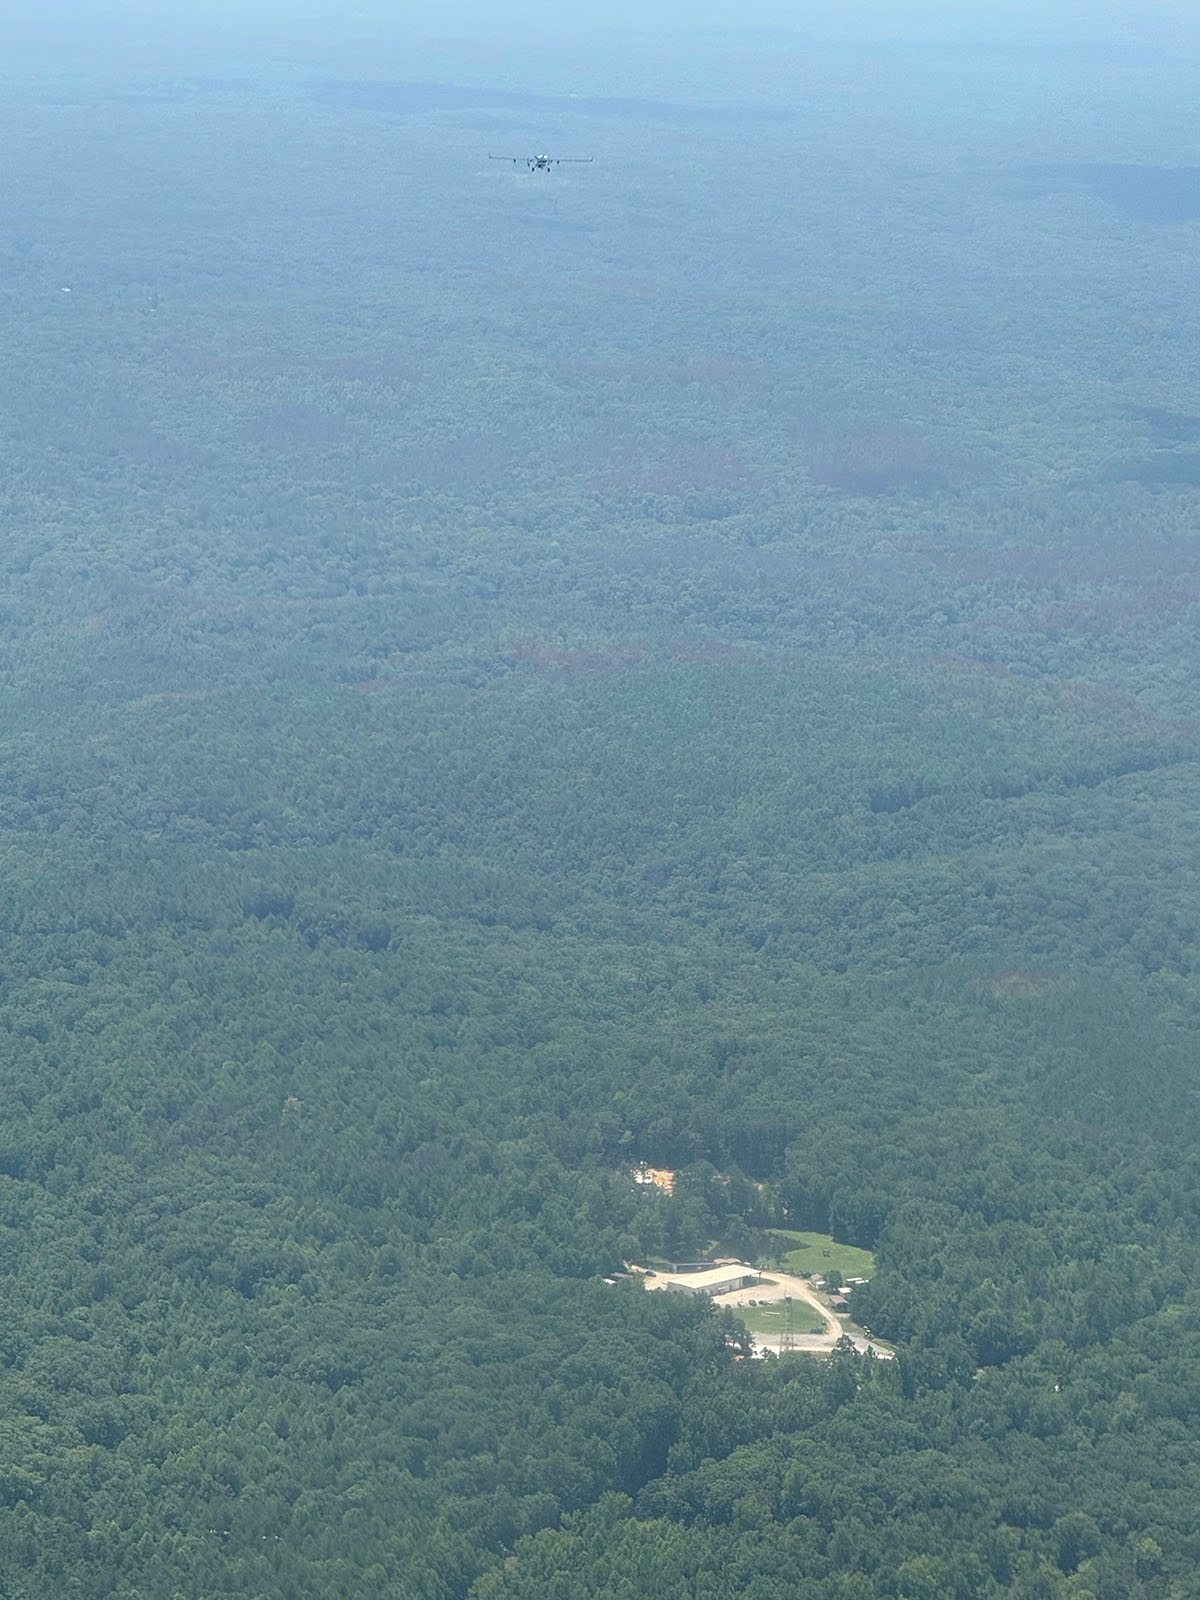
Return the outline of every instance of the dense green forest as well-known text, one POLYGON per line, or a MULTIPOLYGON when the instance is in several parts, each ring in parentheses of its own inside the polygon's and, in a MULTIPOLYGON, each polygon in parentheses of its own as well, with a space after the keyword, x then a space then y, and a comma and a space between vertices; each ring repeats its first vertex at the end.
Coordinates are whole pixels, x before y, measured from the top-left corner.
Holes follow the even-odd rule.
POLYGON ((1200 1595, 1200 856, 1200 389, 1200 160, 1188 53, 846 47, 748 35, 605 45, 420 46, 343 34, 171 60, 126 53, 66 65, 17 51, 0 94, 0 685, 0 1590, 12 1600, 640 1600, 1196 1600, 1200 1595), (628 1261, 768 1250, 771 1226, 825 1230, 877 1257, 854 1308, 899 1354, 742 1359, 743 1329, 696 1299, 602 1281, 628 1261), (542 149, 594 162, 535 174, 487 157, 542 149), (672 1196, 634 1185, 639 1160, 678 1170, 672 1196))

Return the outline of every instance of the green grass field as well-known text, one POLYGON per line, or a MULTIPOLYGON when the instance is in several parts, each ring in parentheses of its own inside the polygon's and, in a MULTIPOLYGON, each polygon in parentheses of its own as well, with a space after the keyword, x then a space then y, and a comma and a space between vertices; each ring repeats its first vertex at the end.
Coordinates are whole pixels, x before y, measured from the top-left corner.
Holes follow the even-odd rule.
MULTIPOLYGON (((768 1306, 747 1306, 731 1308, 734 1314, 752 1334, 776 1336, 782 1332, 785 1324, 785 1307, 783 1302, 768 1306)), ((803 1301, 793 1299, 793 1330, 795 1334, 821 1333, 825 1332, 825 1324, 819 1314, 803 1301)))
POLYGON ((787 1271, 823 1275, 832 1270, 840 1271, 844 1280, 854 1277, 870 1278, 874 1271, 874 1258, 870 1251, 834 1241, 829 1235, 772 1228, 771 1233, 788 1243, 783 1262, 787 1271))

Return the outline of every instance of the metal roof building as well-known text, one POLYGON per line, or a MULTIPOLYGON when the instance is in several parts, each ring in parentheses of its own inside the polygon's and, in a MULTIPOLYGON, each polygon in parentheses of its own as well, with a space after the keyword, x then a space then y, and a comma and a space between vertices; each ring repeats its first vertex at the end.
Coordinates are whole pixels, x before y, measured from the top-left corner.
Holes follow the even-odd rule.
POLYGON ((667 1289, 693 1294, 717 1295, 749 1287, 757 1283, 761 1274, 739 1262, 696 1272, 661 1274, 646 1278, 647 1289, 667 1289))

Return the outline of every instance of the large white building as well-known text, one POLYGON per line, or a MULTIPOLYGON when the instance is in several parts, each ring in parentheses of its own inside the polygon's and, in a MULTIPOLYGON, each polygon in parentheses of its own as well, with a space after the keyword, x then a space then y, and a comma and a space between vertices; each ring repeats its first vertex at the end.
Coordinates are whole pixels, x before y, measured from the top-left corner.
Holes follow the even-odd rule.
POLYGON ((647 1289, 673 1290, 690 1294, 705 1294, 713 1296, 750 1287, 759 1281, 761 1274, 741 1263, 733 1263, 693 1272, 647 1274, 645 1281, 647 1289))

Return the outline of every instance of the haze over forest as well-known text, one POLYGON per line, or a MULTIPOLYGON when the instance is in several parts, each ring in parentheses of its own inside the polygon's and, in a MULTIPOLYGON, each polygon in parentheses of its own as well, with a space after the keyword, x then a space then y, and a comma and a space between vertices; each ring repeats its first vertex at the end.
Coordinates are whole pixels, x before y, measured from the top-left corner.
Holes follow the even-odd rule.
POLYGON ((0 1589, 13 1600, 397 1600, 1200 1600, 1200 860, 1200 469, 1198 32, 1190 8, 951 6, 539 8, 262 6, 22 5, 10 18, 0 101, 0 853, 0 1589), (777 1309, 645 1291, 640 1271, 727 1258, 827 1279, 806 1307, 848 1338, 789 1350, 777 1309))

